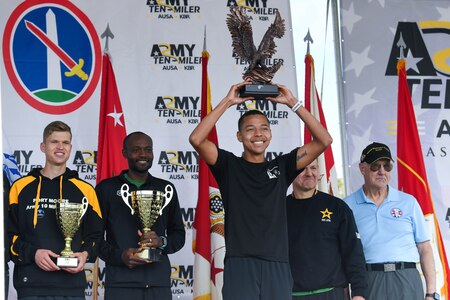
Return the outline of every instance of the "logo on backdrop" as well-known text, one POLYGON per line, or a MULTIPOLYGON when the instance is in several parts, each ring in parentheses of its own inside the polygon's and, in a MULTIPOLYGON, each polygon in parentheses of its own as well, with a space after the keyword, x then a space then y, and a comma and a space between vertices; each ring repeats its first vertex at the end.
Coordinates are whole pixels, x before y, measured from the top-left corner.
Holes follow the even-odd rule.
POLYGON ((264 113, 267 117, 269 121, 270 125, 279 125, 282 120, 288 120, 288 111, 282 110, 278 110, 277 103, 266 100, 250 100, 240 104, 236 106, 236 110, 240 112, 240 116, 249 110, 258 110, 264 113))
POLYGON ((198 153, 195 151, 185 151, 167 150, 165 151, 161 151, 158 161, 158 163, 161 167, 162 172, 169 175, 169 180, 198 179, 198 153))
POLYGON ((15 150, 13 153, 19 171, 22 177, 28 173, 34 168, 40 168, 43 166, 39 164, 31 164, 31 158, 34 151, 32 150, 15 150))
POLYGON ((173 295, 191 295, 193 292, 193 265, 171 265, 171 289, 173 295))
POLYGON ((247 0, 248 1, 238 0, 227 0, 227 7, 235 6, 239 6, 247 8, 247 13, 249 13, 249 20, 269 21, 270 20, 269 16, 275 15, 277 8, 268 6, 269 0, 255 0, 251 1, 247 0))
POLYGON ((191 230, 192 228, 193 223, 194 219, 194 208, 190 207, 188 208, 182 207, 181 209, 182 219, 183 217, 183 222, 185 225, 185 230, 191 230))
POLYGON ((177 19, 190 20, 192 16, 200 13, 200 6, 196 6, 190 5, 188 0, 147 0, 146 4, 149 8, 149 12, 156 15, 158 19, 177 19))
MULTIPOLYGON (((400 56, 400 52, 403 51, 403 55, 407 61, 407 76, 436 76, 436 70, 431 58, 422 34, 426 34, 428 30, 421 31, 417 23, 413 22, 399 22, 393 42, 389 59, 386 71, 386 75, 393 76, 397 76, 397 61, 400 56)), ((436 67, 444 67, 445 61, 441 61, 435 60, 436 67)), ((435 28, 436 29, 427 33, 446 33, 438 28, 435 28)), ((441 74, 450 75, 450 71, 447 74, 443 73, 441 74)), ((445 50, 441 48, 439 52, 445 50)), ((445 22, 449 24, 450 26, 450 22, 445 22)))
POLYGON ((65 114, 76 110, 88 100, 97 86, 101 69, 101 51, 97 33, 87 16, 69 1, 55 0, 50 2, 25 1, 12 12, 6 24, 3 40, 3 55, 6 72, 13 86, 22 99, 35 109, 45 113, 54 114, 65 114))
POLYGON ((201 53, 201 51, 196 51, 196 44, 180 44, 162 43, 160 44, 153 44, 150 56, 151 56, 153 63, 157 66, 161 66, 161 70, 166 71, 195 71, 195 67, 201 65, 201 56, 195 56, 194 53, 197 54, 201 53))
POLYGON ((158 96, 155 105, 155 109, 158 113, 158 117, 163 120, 165 120, 167 124, 198 124, 200 117, 200 96, 175 96, 158 96))
MULTIPOLYGON (((195 180, 198 179, 198 160, 199 154, 195 151, 185 151, 167 150, 165 151, 161 151, 158 161, 158 165, 160 166, 163 173, 168 174, 168 178, 171 180, 186 180, 191 179, 195 180)), ((270 161, 283 154, 283 152, 275 152, 268 151, 266 154, 266 160, 270 161)))
MULTIPOLYGON (((410 91, 420 91, 414 94, 420 95, 420 109, 433 110, 450 109, 450 79, 450 51, 442 45, 450 43, 450 22, 446 21, 422 21, 420 22, 399 22, 394 37, 385 75, 388 76, 397 76, 397 71, 396 67, 397 61, 400 56, 400 51, 403 51, 403 56, 406 60, 406 64, 408 80, 408 84, 410 91), (447 43, 442 41, 447 39, 447 43)), ((450 137, 450 123, 445 119, 438 121, 440 123, 435 134, 436 138, 450 137)), ((442 147, 434 149, 430 147, 427 152, 426 156, 438 156, 442 157, 447 155, 447 151, 446 147, 442 147)))
MULTIPOLYGON (((283 155, 283 152, 266 151, 265 157, 266 161, 270 162, 271 161, 278 157, 279 156, 283 155)), ((243 155, 244 155, 243 151, 242 154, 243 155)), ((278 174, 279 176, 279 173, 278 174)))
POLYGON ((279 152, 267 151, 265 157, 265 158, 267 161, 271 161, 277 157, 282 155, 283 153, 284 152, 279 152))
MULTIPOLYGON (((85 297, 90 297, 88 298, 93 299, 94 277, 94 269, 95 265, 91 263, 87 263, 84 269, 86 277, 87 283, 87 287, 85 290, 85 297)), ((103 266, 99 266, 97 271, 98 277, 98 292, 97 292, 99 296, 103 296, 104 285, 105 277, 105 267, 103 263, 103 266)))
POLYGON ((80 178, 95 184, 96 179, 97 165, 97 151, 91 150, 76 150, 74 156, 74 158, 72 163, 75 169, 78 173, 80 178))
MULTIPOLYGON (((97 151, 91 150, 78 150, 74 152, 74 157, 72 162, 73 168, 71 168, 78 172, 80 178, 95 184, 96 176, 96 167, 97 151)), ((15 150, 13 154, 16 161, 19 172, 23 176, 30 172, 34 168, 42 168, 42 165, 38 164, 33 164, 31 163, 34 150, 15 150)))

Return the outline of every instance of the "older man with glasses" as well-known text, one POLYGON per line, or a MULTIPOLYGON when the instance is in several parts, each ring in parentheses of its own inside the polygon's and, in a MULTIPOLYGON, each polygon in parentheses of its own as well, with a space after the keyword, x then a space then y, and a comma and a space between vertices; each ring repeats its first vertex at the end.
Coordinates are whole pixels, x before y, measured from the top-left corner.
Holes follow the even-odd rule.
POLYGON ((400 191, 389 185, 393 163, 390 149, 387 145, 380 143, 372 143, 363 150, 359 166, 360 171, 364 178, 364 183, 362 187, 344 199, 353 211, 356 222, 360 234, 367 265, 369 290, 368 299, 383 299, 408 300, 439 299, 439 294, 436 293, 436 283, 434 259, 430 242, 431 237, 421 209, 417 201, 413 196, 400 191), (419 262, 425 278, 426 288, 426 295, 424 292, 421 277, 415 265, 419 262))

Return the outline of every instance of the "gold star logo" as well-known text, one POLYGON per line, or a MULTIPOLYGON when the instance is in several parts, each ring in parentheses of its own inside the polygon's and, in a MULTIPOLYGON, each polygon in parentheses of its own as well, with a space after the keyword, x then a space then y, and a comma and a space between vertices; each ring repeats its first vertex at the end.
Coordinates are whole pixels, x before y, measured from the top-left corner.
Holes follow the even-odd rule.
POLYGON ((320 211, 322 214, 322 219, 328 218, 326 219, 331 219, 331 215, 334 213, 327 210, 329 209, 327 208, 326 207, 325 211, 320 211))

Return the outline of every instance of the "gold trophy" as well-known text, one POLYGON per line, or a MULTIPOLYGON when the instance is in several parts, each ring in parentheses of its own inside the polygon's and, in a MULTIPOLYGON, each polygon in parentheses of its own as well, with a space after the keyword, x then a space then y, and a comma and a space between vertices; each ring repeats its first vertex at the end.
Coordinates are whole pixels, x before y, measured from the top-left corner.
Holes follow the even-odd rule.
POLYGON ((263 37, 258 47, 254 44, 252 27, 250 23, 250 19, 246 14, 246 7, 236 5, 231 7, 226 22, 232 38, 232 45, 234 53, 243 60, 249 63, 246 70, 243 74, 244 81, 252 81, 252 84, 248 84, 242 87, 240 94, 241 97, 253 97, 256 99, 264 99, 267 97, 275 97, 279 95, 278 86, 271 84, 272 79, 283 63, 281 59, 271 67, 267 66, 267 62, 276 52, 276 45, 274 41, 275 38, 282 38, 285 32, 285 21, 282 19, 278 10, 276 10, 276 15, 274 21, 269 27, 263 37))
MULTIPOLYGON (((131 209, 131 214, 136 216, 140 225, 143 234, 151 231, 151 228, 162 213, 162 211, 170 202, 173 196, 173 189, 171 185, 167 185, 165 188, 165 192, 154 190, 140 190, 129 192, 129 187, 127 184, 123 184, 121 188, 121 195, 124 202, 131 209), (129 199, 131 196, 131 204, 130 206, 129 199)), ((149 247, 145 244, 139 243, 139 253, 137 254, 140 258, 152 261, 160 261, 161 249, 149 247)))
POLYGON ((58 201, 56 204, 56 214, 57 222, 64 237, 65 241, 65 247, 61 253, 60 252, 61 256, 57 258, 57 266, 65 268, 76 268, 78 265, 78 257, 69 257, 74 253, 71 249, 71 243, 72 239, 79 228, 83 217, 87 210, 89 204, 87 198, 83 196, 82 203, 60 202, 58 201))

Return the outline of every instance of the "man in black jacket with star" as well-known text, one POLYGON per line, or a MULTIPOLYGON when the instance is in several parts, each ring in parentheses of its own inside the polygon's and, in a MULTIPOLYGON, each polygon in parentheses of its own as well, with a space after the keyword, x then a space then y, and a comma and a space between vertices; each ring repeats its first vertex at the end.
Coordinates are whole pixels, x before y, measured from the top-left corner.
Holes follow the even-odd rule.
POLYGON ((293 193, 287 196, 287 211, 289 246, 289 256, 292 275, 294 280, 293 299, 301 300, 305 299, 312 300, 343 300, 349 283, 353 300, 364 300, 367 294, 367 277, 365 267, 365 260, 362 246, 352 212, 346 203, 337 197, 318 191, 316 187, 321 177, 318 173, 318 163, 317 158, 303 170, 296 178, 293 183, 293 193))

